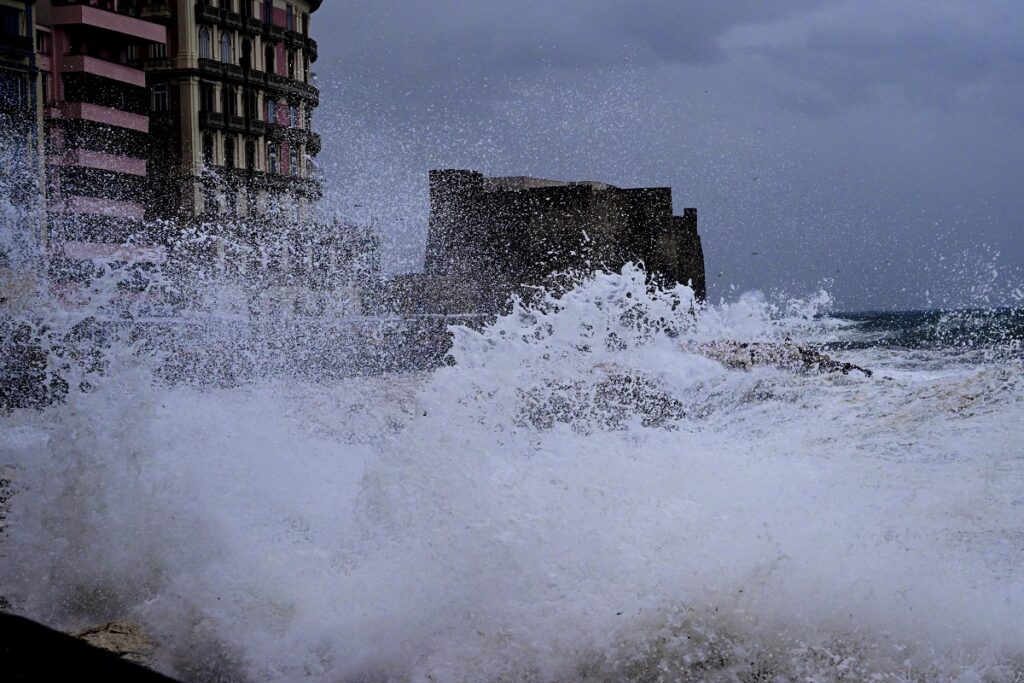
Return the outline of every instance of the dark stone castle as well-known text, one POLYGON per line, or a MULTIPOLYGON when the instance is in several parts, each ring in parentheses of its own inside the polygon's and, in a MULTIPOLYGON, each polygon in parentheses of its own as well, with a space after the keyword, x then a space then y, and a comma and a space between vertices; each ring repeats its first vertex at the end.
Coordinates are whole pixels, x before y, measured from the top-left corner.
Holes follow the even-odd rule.
POLYGON ((643 262, 653 282, 690 284, 699 298, 706 297, 704 258, 697 226, 697 209, 685 209, 682 216, 673 215, 672 188, 623 189, 599 182, 563 182, 524 177, 487 177, 473 171, 445 170, 430 172, 430 217, 424 276, 397 283, 404 310, 411 312, 463 313, 492 313, 500 311, 511 295, 544 282, 552 272, 619 270, 628 262, 643 262))

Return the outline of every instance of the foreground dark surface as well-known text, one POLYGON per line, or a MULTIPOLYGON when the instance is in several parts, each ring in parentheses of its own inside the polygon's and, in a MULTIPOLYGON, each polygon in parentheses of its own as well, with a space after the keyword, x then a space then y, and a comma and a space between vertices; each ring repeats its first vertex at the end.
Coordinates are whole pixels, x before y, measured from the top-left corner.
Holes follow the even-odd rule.
POLYGON ((0 678, 7 682, 24 681, 92 680, 113 681, 174 681, 169 678, 123 659, 116 655, 91 646, 78 639, 17 616, 0 613, 0 678))

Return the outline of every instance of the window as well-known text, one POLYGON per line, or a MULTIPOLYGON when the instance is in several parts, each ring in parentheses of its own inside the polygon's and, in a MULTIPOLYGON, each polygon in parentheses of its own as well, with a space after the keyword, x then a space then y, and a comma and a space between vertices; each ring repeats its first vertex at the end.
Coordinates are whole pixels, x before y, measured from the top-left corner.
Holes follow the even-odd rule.
POLYGON ((167 111, 169 107, 168 98, 168 88, 167 83, 157 83, 152 87, 151 94, 151 111, 158 112, 167 111))
POLYGON ((296 78, 295 70, 296 64, 296 56, 294 51, 289 51, 287 61, 287 73, 289 78, 294 79, 296 78))
POLYGON ((289 107, 289 125, 294 128, 299 126, 299 107, 295 104, 291 104, 289 107))
POLYGON ((309 84, 310 72, 310 64, 308 56, 303 55, 303 81, 309 84))
POLYGON ((25 79, 21 76, 13 72, 0 70, 0 103, 11 105, 23 105, 27 103, 27 85, 25 79))
POLYGON ((265 47, 264 60, 264 71, 267 73, 274 73, 275 55, 275 49, 273 44, 269 44, 265 47))
POLYGON ((294 7, 290 4, 288 4, 286 10, 286 26, 287 30, 291 31, 295 31, 295 14, 294 7))
POLYGON ((252 42, 247 38, 245 38, 242 43, 242 52, 240 64, 243 69, 247 70, 251 67, 252 55, 252 42))
POLYGON ((7 6, 0 6, 0 34, 11 36, 23 36, 22 23, 23 11, 7 6))
POLYGON ((271 174, 278 174, 278 157, 277 146, 273 143, 268 143, 268 172, 271 174))
POLYGON ((209 30, 205 27, 201 27, 199 31, 199 57, 203 59, 211 59, 211 38, 209 30))
POLYGON ((268 98, 266 102, 266 121, 269 123, 276 123, 277 119, 277 104, 275 100, 268 98))
POLYGON ((232 41, 230 33, 225 32, 221 32, 220 49, 220 54, 221 62, 226 63, 231 63, 233 60, 232 41))
POLYGON ((233 137, 226 137, 224 143, 224 166, 227 168, 235 168, 235 141, 233 137))
POLYGON ((205 164, 212 165, 214 158, 214 140, 212 134, 206 134, 203 138, 203 160, 205 164))
POLYGON ((263 21, 268 24, 272 24, 273 20, 273 4, 272 0, 264 0, 263 5, 263 21))
POLYGON ((257 118, 257 96, 255 92, 251 90, 247 90, 244 94, 244 114, 247 119, 252 120, 257 118))
POLYGON ((246 159, 245 162, 246 170, 251 171, 255 170, 256 162, 256 146, 254 141, 250 140, 246 142, 245 155, 246 159))
POLYGON ((53 93, 53 82, 52 73, 44 71, 42 74, 42 84, 44 103, 52 103, 54 98, 53 93))
POLYGON ((214 111, 214 87, 212 83, 200 82, 200 112, 210 112, 214 111))
POLYGON ((298 150, 293 147, 290 152, 289 167, 290 175, 295 176, 299 175, 298 158, 298 150))
POLYGON ((167 48, 166 44, 160 43, 151 43, 148 48, 148 54, 150 59, 161 59, 167 57, 167 48))
POLYGON ((233 87, 223 86, 222 89, 222 111, 225 116, 235 116, 237 111, 236 96, 236 92, 233 87))
POLYGON ((210 185, 204 186, 204 206, 205 212, 209 215, 213 215, 217 213, 219 209, 215 188, 210 185))

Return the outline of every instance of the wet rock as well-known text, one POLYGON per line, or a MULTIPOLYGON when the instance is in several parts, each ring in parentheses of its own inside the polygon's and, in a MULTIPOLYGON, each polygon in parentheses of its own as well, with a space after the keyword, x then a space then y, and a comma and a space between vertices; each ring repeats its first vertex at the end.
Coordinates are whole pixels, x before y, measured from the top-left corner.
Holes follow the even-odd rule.
POLYGON ((137 683, 166 681, 172 683, 172 679, 144 667, 126 657, 95 647, 84 639, 65 634, 19 616, 0 612, 0 680, 13 682, 46 681, 130 681, 137 683))
POLYGON ((686 415, 685 405, 674 397, 654 380, 637 373, 614 367, 600 367, 603 376, 593 381, 550 382, 518 392, 522 405, 519 417, 520 423, 544 429, 552 428, 556 423, 565 423, 586 431, 593 429, 622 429, 637 416, 644 427, 664 427, 686 415))
POLYGON ((869 378, 874 374, 871 370, 849 363, 838 361, 814 349, 791 342, 775 343, 748 343, 729 341, 717 341, 699 345, 694 351, 717 361, 729 368, 747 370, 757 366, 770 366, 789 371, 826 374, 840 373, 846 376, 852 372, 858 372, 869 378))
POLYGON ((92 646, 118 655, 129 661, 144 665, 149 663, 155 649, 155 644, 137 625, 127 622, 115 621, 70 634, 92 646))

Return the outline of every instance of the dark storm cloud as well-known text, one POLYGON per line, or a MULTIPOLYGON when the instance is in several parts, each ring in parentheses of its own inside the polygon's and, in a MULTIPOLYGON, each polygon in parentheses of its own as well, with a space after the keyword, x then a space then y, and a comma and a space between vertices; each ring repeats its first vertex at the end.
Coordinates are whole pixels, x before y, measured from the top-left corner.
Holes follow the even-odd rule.
POLYGON ((314 19, 322 54, 317 66, 325 100, 317 121, 326 134, 322 161, 328 174, 332 207, 360 218, 377 220, 396 268, 414 268, 422 248, 426 211, 426 170, 441 166, 473 167, 491 173, 522 173, 571 178, 597 178, 624 185, 673 185, 678 206, 700 206, 713 296, 727 296, 732 286, 805 292, 828 280, 844 306, 860 307, 971 303, 962 293, 1008 289, 1024 264, 1024 241, 1018 236, 1024 200, 1017 188, 1024 171, 1024 4, 999 0, 982 3, 941 0, 738 0, 734 2, 667 0, 328 1, 314 19), (988 284, 993 263, 999 268, 998 284, 988 284))

